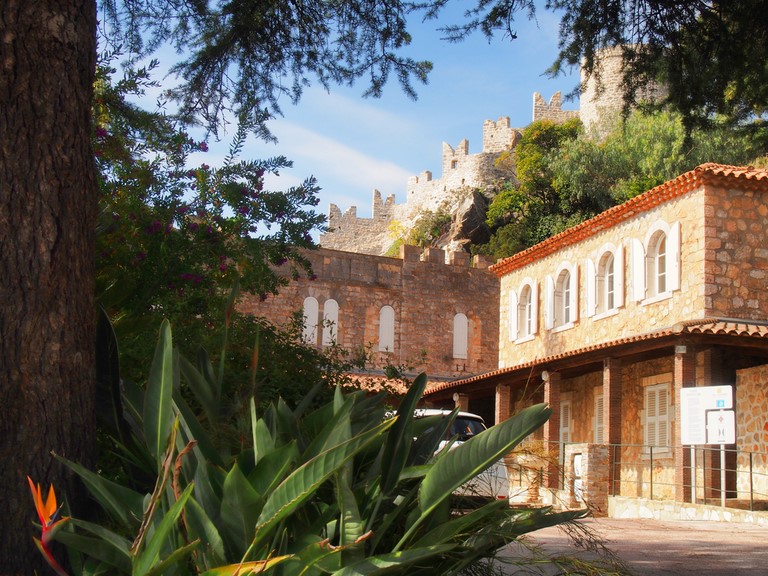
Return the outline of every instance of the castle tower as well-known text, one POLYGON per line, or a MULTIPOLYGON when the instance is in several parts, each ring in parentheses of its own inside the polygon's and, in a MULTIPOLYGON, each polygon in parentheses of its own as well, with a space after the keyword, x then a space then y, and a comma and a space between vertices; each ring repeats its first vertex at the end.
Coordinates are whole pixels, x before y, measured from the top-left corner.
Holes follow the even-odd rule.
MULTIPOLYGON (((624 71, 623 58, 623 50, 621 46, 601 49, 595 58, 596 72, 587 77, 582 65, 581 75, 580 116, 586 130, 597 129, 601 121, 610 121, 621 113, 624 104, 622 87, 624 71)), ((648 84, 638 92, 636 97, 638 102, 645 102, 661 100, 667 91, 659 84, 654 82, 648 84)))

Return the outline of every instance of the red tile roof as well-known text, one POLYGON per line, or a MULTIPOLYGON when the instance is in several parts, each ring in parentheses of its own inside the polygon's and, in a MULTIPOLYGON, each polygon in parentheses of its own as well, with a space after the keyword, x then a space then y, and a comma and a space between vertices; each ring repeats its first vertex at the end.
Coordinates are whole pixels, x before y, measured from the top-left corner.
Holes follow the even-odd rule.
POLYGON ((542 242, 499 262, 488 268, 499 277, 607 229, 683 194, 690 192, 706 184, 713 185, 734 185, 736 180, 741 188, 768 191, 768 170, 751 167, 740 167, 710 163, 706 163, 629 200, 542 242))
POLYGON ((488 378, 531 368, 586 353, 611 348, 622 345, 684 334, 724 335, 748 337, 765 339, 768 347, 768 323, 707 318, 678 323, 670 327, 650 332, 595 344, 555 354, 542 358, 538 358, 509 367, 474 376, 466 379, 438 383, 428 386, 425 395, 453 388, 457 388, 469 383, 478 382, 488 378))

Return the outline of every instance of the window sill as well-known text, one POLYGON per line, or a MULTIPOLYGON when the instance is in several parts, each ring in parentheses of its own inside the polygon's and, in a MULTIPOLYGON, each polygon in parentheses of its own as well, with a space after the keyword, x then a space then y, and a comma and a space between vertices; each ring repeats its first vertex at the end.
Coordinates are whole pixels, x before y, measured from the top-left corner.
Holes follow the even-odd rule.
POLYGON ((672 297, 672 293, 669 291, 667 291, 662 293, 645 299, 640 302, 640 305, 643 306, 650 305, 662 301, 670 299, 672 297))
POLYGON ((606 318, 618 315, 619 311, 618 307, 613 309, 602 312, 596 314, 592 317, 593 321, 597 321, 606 318))
POLYGON ((568 323, 557 326, 552 329, 553 334, 554 333, 564 331, 574 328, 575 324, 574 322, 568 322, 568 323))
POLYGON ((515 344, 520 344, 534 340, 535 336, 536 335, 532 334, 517 339, 515 340, 515 344))

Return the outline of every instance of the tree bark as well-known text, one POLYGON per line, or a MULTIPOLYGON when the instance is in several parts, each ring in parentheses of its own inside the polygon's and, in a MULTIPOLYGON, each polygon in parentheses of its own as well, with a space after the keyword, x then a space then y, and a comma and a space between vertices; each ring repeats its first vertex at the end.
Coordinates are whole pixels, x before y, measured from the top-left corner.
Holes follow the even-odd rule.
POLYGON ((50 483, 55 483, 58 499, 71 501, 76 494, 76 480, 51 456, 51 452, 88 465, 92 457, 95 375, 94 234, 97 199, 96 173, 90 139, 90 110, 96 51, 96 0, 0 0, 0 266, 0 507, 0 574, 49 574, 31 538, 40 533, 31 523, 37 520, 25 476, 43 485, 44 495, 50 483))

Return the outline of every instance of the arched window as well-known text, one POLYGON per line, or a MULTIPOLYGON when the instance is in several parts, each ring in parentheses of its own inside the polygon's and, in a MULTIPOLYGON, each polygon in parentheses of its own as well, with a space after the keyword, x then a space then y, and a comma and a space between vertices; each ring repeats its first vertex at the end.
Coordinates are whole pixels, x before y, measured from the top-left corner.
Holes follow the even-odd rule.
POLYGON ((633 300, 654 299, 669 297, 671 293, 680 289, 681 275, 681 227, 680 222, 675 222, 670 225, 663 221, 656 221, 649 230, 644 243, 638 239, 631 240, 633 300))
POLYGON ((617 292, 616 280, 615 261, 614 255, 610 252, 606 252, 599 262, 597 276, 597 313, 604 313, 617 307, 616 291, 617 292))
POLYGON ((563 326, 573 321, 572 309, 573 303, 573 295, 571 291, 571 276, 569 270, 563 270, 558 277, 555 287, 554 302, 554 327, 563 326))
POLYGON ((381 308, 379 316, 379 340, 378 349, 382 352, 394 352, 394 337, 395 315, 393 307, 386 305, 381 308))
POLYGON ((325 300, 323 312, 323 327, 322 346, 329 346, 333 344, 337 341, 338 329, 338 317, 339 307, 337 302, 333 299, 325 300))
POLYGON ((664 233, 659 231, 652 236, 646 255, 646 281, 647 297, 657 296, 667 291, 667 237, 664 233))
POLYGON ((468 355, 468 320, 466 315, 462 313, 459 313, 454 316, 453 327, 453 357, 456 359, 467 359, 468 355))
POLYGON ((532 291, 530 285, 525 285, 521 292, 518 307, 518 337, 521 338, 529 336, 533 334, 533 323, 534 313, 532 291))
POLYGON ((315 345, 317 342, 317 331, 319 307, 317 299, 313 297, 308 297, 304 299, 303 310, 303 339, 306 343, 315 345))

